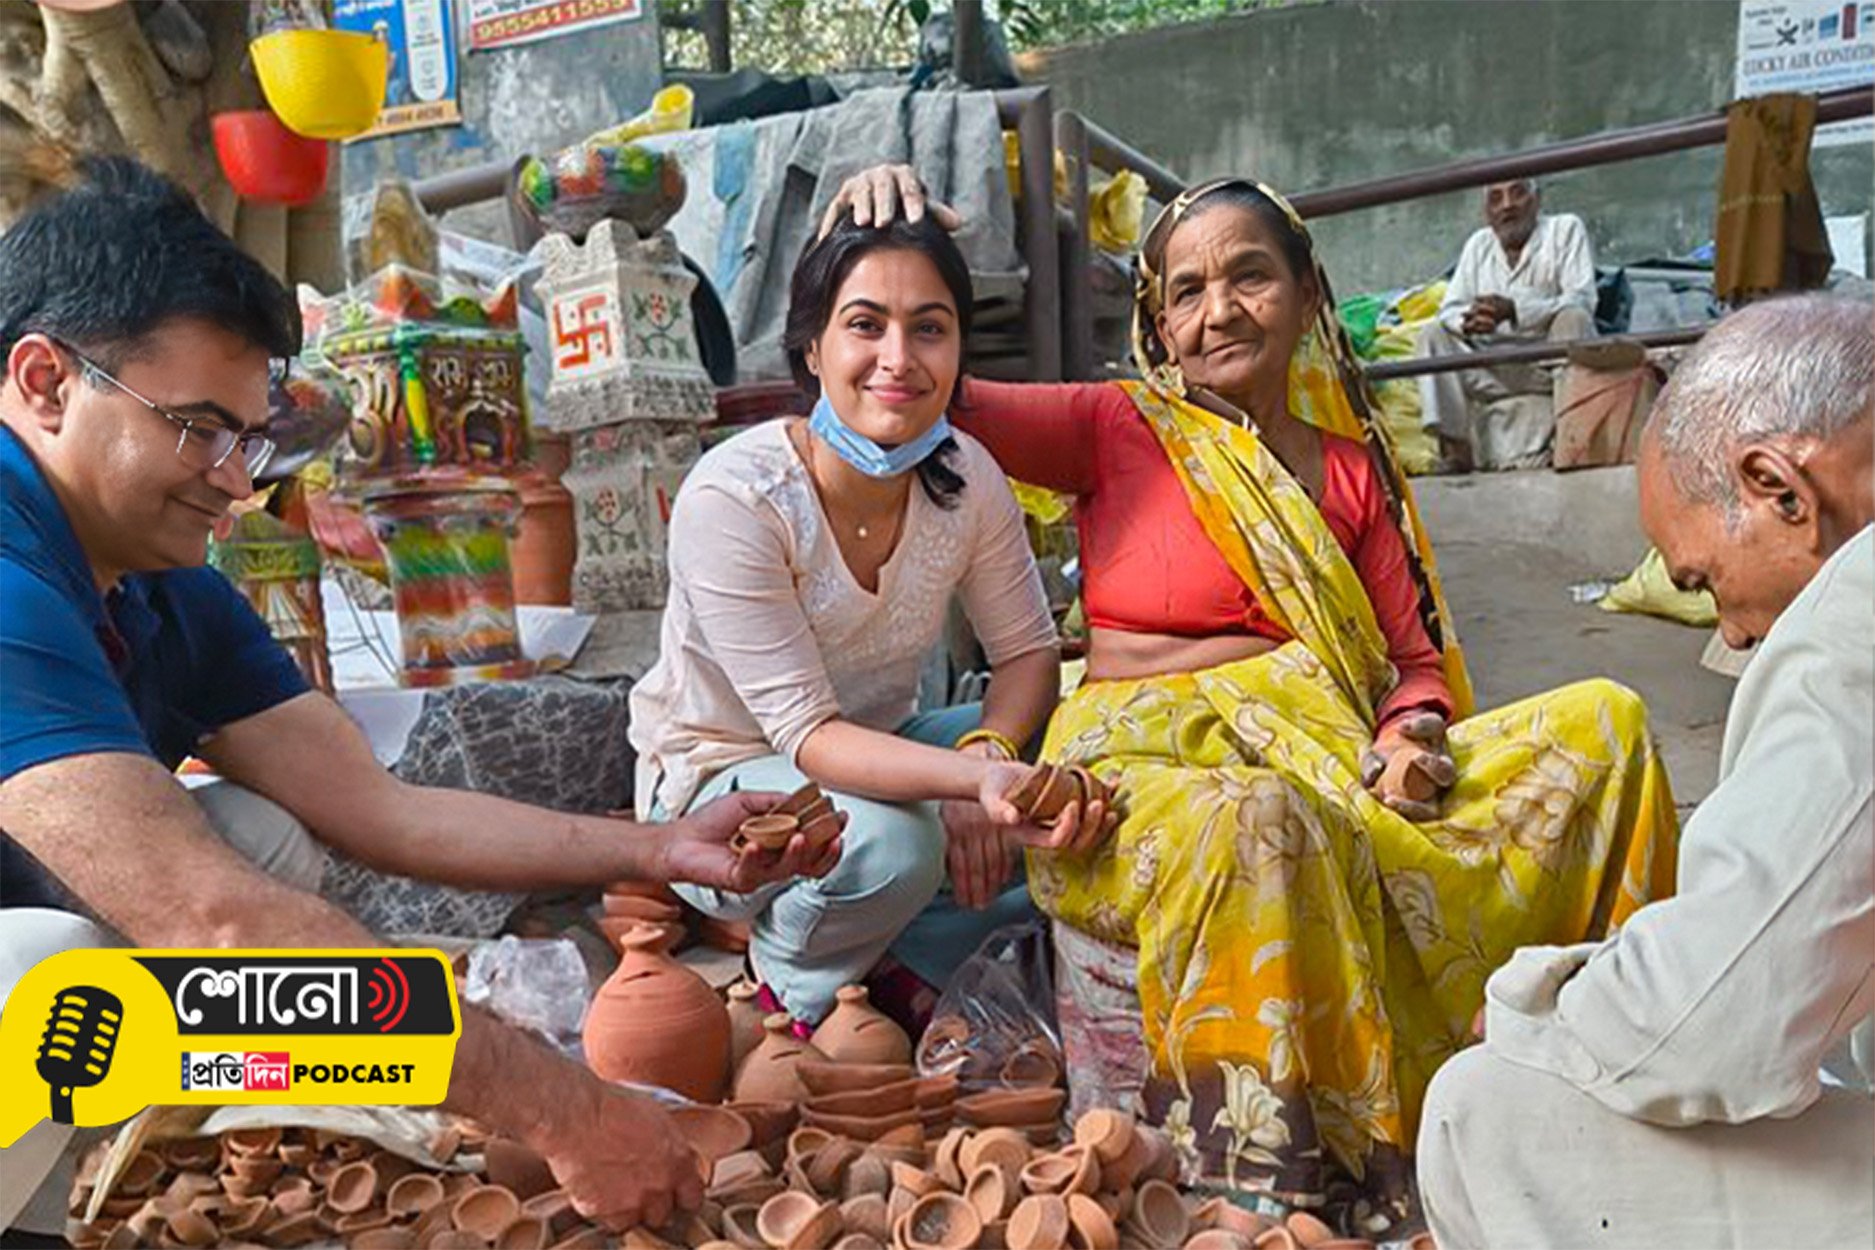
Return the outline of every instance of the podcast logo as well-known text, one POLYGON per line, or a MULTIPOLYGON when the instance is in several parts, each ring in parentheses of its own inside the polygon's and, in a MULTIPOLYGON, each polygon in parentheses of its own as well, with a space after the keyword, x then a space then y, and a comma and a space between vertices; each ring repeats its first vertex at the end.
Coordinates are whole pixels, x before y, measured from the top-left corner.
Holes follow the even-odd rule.
POLYGON ((0 1108, 0 1147, 9 1146, 43 1116, 76 1127, 117 1124, 151 1104, 435 1104, 445 1096, 461 1023, 453 978, 444 956, 435 951, 179 951, 79 950, 52 955, 22 976, 0 1012, 0 1086, 25 1090, 35 1074, 49 1092, 43 1097, 5 1099, 0 1108))

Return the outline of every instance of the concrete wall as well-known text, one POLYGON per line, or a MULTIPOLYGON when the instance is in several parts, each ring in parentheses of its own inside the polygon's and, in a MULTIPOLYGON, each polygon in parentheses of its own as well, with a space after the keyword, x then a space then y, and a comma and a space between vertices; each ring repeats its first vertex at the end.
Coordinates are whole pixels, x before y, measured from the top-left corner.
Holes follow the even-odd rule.
MULTIPOLYGON (((641 111, 662 84, 659 28, 654 11, 639 19, 513 47, 459 55, 461 125, 412 132, 347 144, 343 150, 344 193, 368 189, 379 178, 396 174, 414 180, 495 160, 509 163, 521 154, 546 154, 641 111)), ((493 204, 469 207, 446 216, 450 228, 495 241, 508 241, 506 209, 493 204)), ((466 49, 465 4, 456 4, 459 48, 466 49)))
MULTIPOLYGON (((1033 54, 1023 61, 1025 76, 1054 86, 1058 107, 1075 108, 1187 178, 1249 173, 1285 192, 1319 189, 1446 162, 1705 112, 1729 102, 1733 85, 1737 0, 1333 0, 1262 11, 1033 54)), ((1721 154, 1717 147, 1545 178, 1545 206, 1584 217, 1604 264, 1686 252, 1711 237, 1721 154)), ((1433 277, 1453 263, 1466 235, 1481 223, 1479 192, 1467 191, 1323 219, 1314 225, 1339 294, 1401 286, 1433 277)), ((1875 166, 1869 148, 1821 148, 1812 161, 1826 215, 1868 211, 1875 166)))

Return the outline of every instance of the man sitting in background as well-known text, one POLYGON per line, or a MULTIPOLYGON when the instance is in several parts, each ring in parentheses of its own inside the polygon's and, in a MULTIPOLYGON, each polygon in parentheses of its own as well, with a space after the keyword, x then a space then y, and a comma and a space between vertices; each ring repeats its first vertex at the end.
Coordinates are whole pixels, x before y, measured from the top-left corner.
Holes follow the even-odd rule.
MULTIPOLYGON (((1466 242, 1437 318, 1421 332, 1420 355, 1445 358, 1520 343, 1568 341, 1592 336, 1596 288, 1594 257, 1585 227, 1576 215, 1540 213, 1540 194, 1531 179, 1491 184, 1484 197, 1486 224, 1466 242)), ((1548 462, 1555 421, 1550 370, 1535 364, 1502 364, 1420 377, 1423 420, 1440 438, 1442 456, 1453 469, 1505 469, 1537 467, 1548 462)))

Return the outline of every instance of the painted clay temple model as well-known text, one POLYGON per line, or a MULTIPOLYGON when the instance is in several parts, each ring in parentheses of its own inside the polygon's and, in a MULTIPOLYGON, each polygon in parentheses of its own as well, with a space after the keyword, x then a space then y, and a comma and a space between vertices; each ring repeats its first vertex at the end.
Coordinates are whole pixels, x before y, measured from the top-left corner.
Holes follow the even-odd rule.
POLYGON ((532 440, 523 381, 523 345, 517 322, 517 290, 508 283, 484 301, 465 296, 444 302, 436 279, 394 262, 339 295, 304 307, 308 343, 353 384, 353 414, 338 460, 338 490, 360 506, 388 561, 401 637, 405 685, 439 685, 474 679, 528 676, 532 669, 522 656, 516 624, 511 551, 523 507, 517 485, 532 469, 532 440))

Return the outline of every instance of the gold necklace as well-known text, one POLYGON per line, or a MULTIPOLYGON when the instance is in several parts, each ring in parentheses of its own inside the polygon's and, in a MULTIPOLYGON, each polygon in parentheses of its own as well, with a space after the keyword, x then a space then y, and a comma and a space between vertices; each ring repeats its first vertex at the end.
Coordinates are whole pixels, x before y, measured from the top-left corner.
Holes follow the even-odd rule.
MULTIPOLYGON (((818 487, 819 481, 817 452, 812 430, 803 430, 803 436, 805 440, 810 476, 818 487)), ((862 541, 869 540, 872 531, 864 521, 855 521, 853 524, 855 536, 862 541)), ((827 511, 831 520, 832 508, 828 505, 827 511)), ((823 503, 827 497, 823 492, 823 503)))

